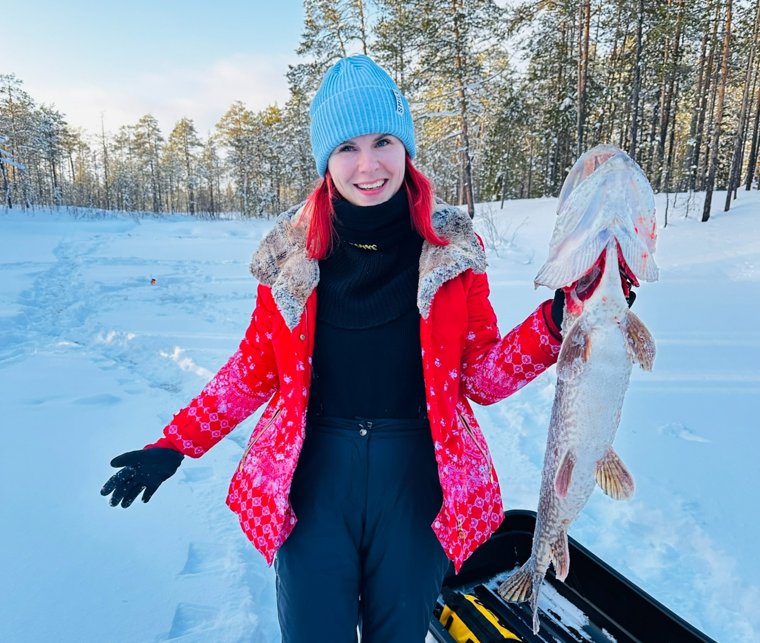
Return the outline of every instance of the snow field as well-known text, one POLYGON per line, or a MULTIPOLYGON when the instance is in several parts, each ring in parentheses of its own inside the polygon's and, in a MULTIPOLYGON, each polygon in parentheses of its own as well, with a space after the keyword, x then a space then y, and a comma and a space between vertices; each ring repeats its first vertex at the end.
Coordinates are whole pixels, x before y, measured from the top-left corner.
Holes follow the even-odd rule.
MULTIPOLYGON (((247 541, 224 502, 228 483, 252 426, 249 419, 201 460, 188 459, 148 504, 112 509, 97 492, 111 473, 110 458, 155 440, 173 412, 189 401, 237 347, 254 305, 255 283, 247 269, 249 259, 270 221, 199 221, 179 216, 137 219, 125 215, 86 219, 65 213, 0 211, 0 381, 5 409, 2 424, 0 535, 0 640, 22 643, 44 641, 258 641, 278 641, 273 572, 247 541)), ((634 310, 657 339, 658 353, 652 374, 635 367, 615 447, 637 480, 634 499, 619 503, 595 492, 569 534, 676 612, 719 641, 760 640, 760 563, 754 555, 759 522, 753 497, 760 484, 756 401, 760 392, 760 332, 757 325, 760 276, 760 194, 741 192, 731 211, 701 225, 696 202, 688 219, 683 219, 684 197, 670 209, 668 227, 660 229, 657 255, 661 281, 641 286, 634 310)), ((510 399, 475 411, 491 445, 507 508, 535 509, 555 379, 553 369, 510 399)), ((536 199, 478 206, 492 211, 502 238, 499 247, 489 249, 491 298, 504 333, 552 293, 533 289, 532 280, 546 255, 557 199, 536 199)), ((657 195, 661 227, 666 196, 657 195)), ((716 208, 725 196, 715 193, 716 208)))

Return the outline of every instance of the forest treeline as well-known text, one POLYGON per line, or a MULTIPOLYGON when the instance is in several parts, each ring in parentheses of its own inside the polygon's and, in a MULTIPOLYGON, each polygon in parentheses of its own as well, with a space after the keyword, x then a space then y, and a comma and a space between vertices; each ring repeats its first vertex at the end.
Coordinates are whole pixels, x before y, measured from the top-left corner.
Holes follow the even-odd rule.
POLYGON ((556 195, 570 166, 582 151, 599 142, 616 143, 639 162, 656 191, 727 191, 726 208, 739 189, 758 187, 758 146, 760 142, 760 0, 525 0, 507 4, 484 0, 304 0, 305 18, 296 64, 288 70, 289 101, 255 112, 239 101, 232 104, 207 138, 200 137, 191 118, 179 118, 166 138, 156 119, 149 114, 111 134, 94 122, 91 132, 70 127, 64 114, 33 99, 13 74, 0 75, 0 194, 4 206, 70 205, 132 211, 183 212, 213 216, 233 210, 252 217, 276 213, 306 197, 317 179, 309 149, 308 104, 323 73, 339 56, 368 53, 389 71, 410 101, 418 130, 418 166, 432 178, 442 199, 472 208, 477 201, 556 195))

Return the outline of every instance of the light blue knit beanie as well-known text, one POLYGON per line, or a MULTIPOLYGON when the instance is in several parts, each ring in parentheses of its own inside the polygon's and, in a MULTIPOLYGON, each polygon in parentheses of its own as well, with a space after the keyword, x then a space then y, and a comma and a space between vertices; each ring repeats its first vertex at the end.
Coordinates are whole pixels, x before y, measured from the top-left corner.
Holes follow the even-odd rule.
POLYGON ((412 159, 416 154, 414 128, 409 105, 390 76, 370 58, 364 55, 357 55, 341 59, 327 71, 310 106, 310 128, 312 151, 318 174, 324 177, 330 155, 340 143, 357 136, 376 133, 388 133, 400 139, 412 159))

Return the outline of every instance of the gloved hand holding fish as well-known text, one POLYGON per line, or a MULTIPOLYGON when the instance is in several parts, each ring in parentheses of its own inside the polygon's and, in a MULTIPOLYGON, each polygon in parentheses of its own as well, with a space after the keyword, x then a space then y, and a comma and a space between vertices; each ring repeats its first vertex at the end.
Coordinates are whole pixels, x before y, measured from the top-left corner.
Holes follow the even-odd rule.
POLYGON ((647 371, 651 369, 655 353, 654 339, 642 322, 628 309, 629 285, 639 286, 639 280, 655 281, 659 274, 653 256, 657 234, 653 191, 640 167, 624 152, 612 145, 600 145, 584 153, 571 169, 561 191, 548 260, 535 278, 535 284, 565 291, 565 306, 562 328, 563 340, 557 364, 557 383, 550 421, 531 558, 499 587, 499 594, 508 601, 531 601, 534 634, 539 631, 538 606, 539 590, 551 562, 557 579, 564 581, 569 571, 568 528, 585 505, 596 484, 613 499, 628 499, 634 491, 633 478, 612 447, 634 361, 647 371))

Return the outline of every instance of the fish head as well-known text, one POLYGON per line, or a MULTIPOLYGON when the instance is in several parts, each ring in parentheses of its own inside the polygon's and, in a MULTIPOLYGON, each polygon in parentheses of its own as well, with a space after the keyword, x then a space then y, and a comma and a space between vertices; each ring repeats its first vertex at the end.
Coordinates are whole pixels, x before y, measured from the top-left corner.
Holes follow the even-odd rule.
POLYGON ((613 240, 617 245, 621 264, 634 280, 655 281, 659 275, 653 256, 656 244, 656 221, 653 191, 641 169, 623 150, 611 145, 599 145, 589 150, 578 159, 568 174, 560 194, 557 216, 550 244, 549 257, 534 280, 536 286, 543 285, 553 289, 571 286, 592 271, 604 250, 613 240))

